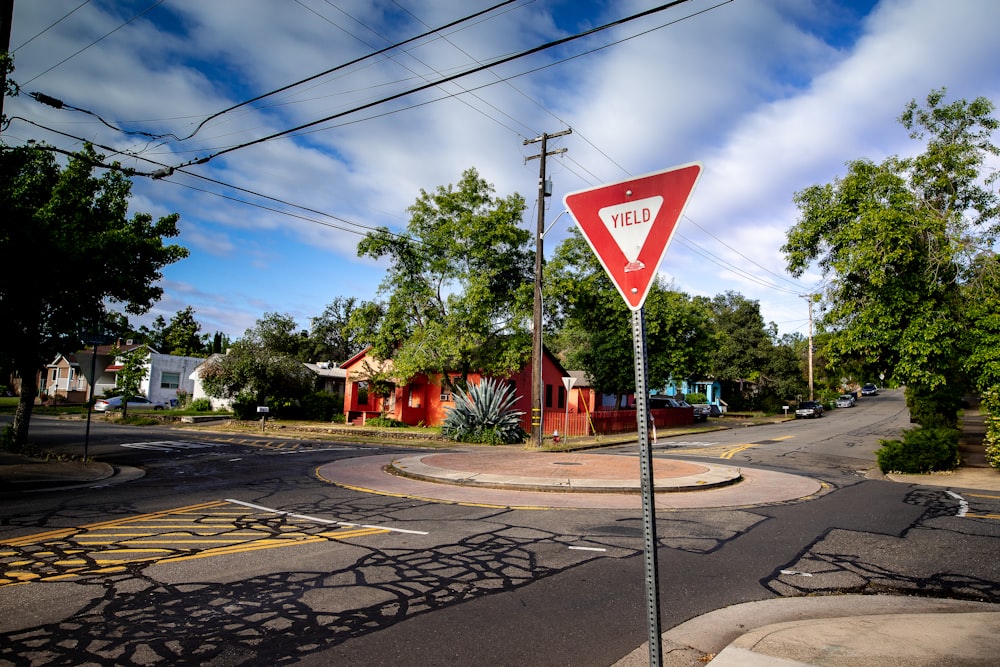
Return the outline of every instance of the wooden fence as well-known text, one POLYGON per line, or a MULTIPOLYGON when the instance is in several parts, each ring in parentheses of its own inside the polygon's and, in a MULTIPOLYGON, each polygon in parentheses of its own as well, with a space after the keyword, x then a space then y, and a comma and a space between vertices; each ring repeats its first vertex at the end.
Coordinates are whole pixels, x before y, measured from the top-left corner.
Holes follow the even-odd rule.
MULTIPOLYGON (((557 430, 563 436, 586 436, 638 432, 635 410, 602 411, 590 413, 565 413, 554 409, 543 412, 543 433, 549 437, 557 430)), ((658 428, 694 424, 693 410, 685 408, 656 408, 649 411, 654 424, 658 428)), ((527 432, 531 433, 531 415, 527 414, 522 417, 522 426, 527 432)))

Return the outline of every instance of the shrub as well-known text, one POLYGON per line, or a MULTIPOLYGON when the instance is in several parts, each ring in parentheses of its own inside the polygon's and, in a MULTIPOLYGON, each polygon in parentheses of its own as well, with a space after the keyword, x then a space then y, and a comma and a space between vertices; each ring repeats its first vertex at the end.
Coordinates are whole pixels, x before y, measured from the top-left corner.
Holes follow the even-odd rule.
POLYGON ((391 428, 406 427, 407 424, 393 418, 381 416, 366 420, 365 425, 375 427, 391 428))
POLYGON ((931 428, 922 427, 903 431, 902 440, 880 440, 881 448, 875 452, 881 472, 920 473, 954 469, 958 463, 958 447, 959 431, 951 428, 931 428))
POLYGON ((346 423, 347 417, 342 411, 337 413, 333 414, 330 420, 333 423, 337 423, 341 424, 346 423))
POLYGON ((258 420, 260 416, 257 412, 257 404, 256 397, 249 394, 241 393, 233 400, 232 409, 237 419, 242 420, 258 420))
POLYGON ((1000 468, 1000 387, 992 387, 982 393, 980 408, 985 424, 986 430, 984 438, 985 455, 988 462, 993 468, 1000 468))
POLYGON ((212 405, 210 399, 206 398, 200 398, 192 401, 191 400, 190 409, 199 412, 207 412, 212 410, 212 405))
POLYGON ((685 400, 689 403, 693 405, 700 404, 704 404, 708 402, 707 397, 704 393, 690 393, 685 395, 685 400))
POLYGON ((917 423, 926 428, 954 428, 957 424, 958 413, 962 405, 963 392, 958 388, 950 386, 939 387, 932 390, 916 385, 907 385, 905 392, 906 404, 910 414, 911 422, 917 423))
POLYGON ((301 414, 303 419, 314 421, 330 422, 338 411, 343 409, 343 397, 323 391, 319 391, 306 395, 301 402, 301 414))
POLYGON ((442 426, 442 435, 455 441, 495 445, 523 442, 527 436, 520 424, 524 412, 511 409, 517 399, 513 387, 492 378, 485 378, 479 384, 470 386, 466 391, 454 394, 455 405, 448 413, 442 426))

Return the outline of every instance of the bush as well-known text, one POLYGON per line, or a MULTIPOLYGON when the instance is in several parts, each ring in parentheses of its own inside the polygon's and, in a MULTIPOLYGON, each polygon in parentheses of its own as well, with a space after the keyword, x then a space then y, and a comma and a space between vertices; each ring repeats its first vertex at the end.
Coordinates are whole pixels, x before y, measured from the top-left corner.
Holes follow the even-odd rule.
POLYGON ((962 406, 963 392, 959 389, 951 386, 939 387, 932 390, 916 385, 907 385, 905 392, 906 404, 910 414, 911 422, 917 423, 926 428, 953 428, 957 425, 958 413, 962 406))
POLYGON ((690 393, 685 396, 685 401, 692 405, 703 404, 708 403, 707 396, 703 393, 690 393))
POLYGON ((241 393, 233 400, 232 409, 237 419, 242 420, 258 420, 260 416, 257 412, 257 402, 255 396, 241 393))
POLYGON ((303 419, 314 421, 328 422, 332 421, 335 414, 343 409, 343 397, 327 392, 320 391, 309 394, 302 399, 300 412, 303 419))
POLYGON ((200 398, 192 401, 191 400, 190 409, 199 412, 208 412, 212 410, 212 405, 210 399, 206 398, 200 398))
POLYGON ((959 461, 958 449, 959 431, 951 428, 931 428, 922 427, 904 431, 902 440, 880 440, 881 448, 875 452, 881 472, 920 473, 955 469, 959 461))
POLYGON ((991 387, 982 393, 980 406, 980 410, 984 420, 986 429, 984 440, 985 455, 988 462, 993 468, 1000 468, 1000 387, 991 387))
POLYGON ((518 443, 523 442, 527 436, 520 423, 523 412, 511 409, 517 399, 513 387, 491 378, 485 378, 477 385, 471 385, 465 393, 454 393, 455 406, 448 412, 441 430, 442 435, 455 441, 495 445, 518 443))
POLYGON ((365 426, 388 428, 395 428, 408 426, 407 424, 393 418, 382 416, 366 420, 365 426))

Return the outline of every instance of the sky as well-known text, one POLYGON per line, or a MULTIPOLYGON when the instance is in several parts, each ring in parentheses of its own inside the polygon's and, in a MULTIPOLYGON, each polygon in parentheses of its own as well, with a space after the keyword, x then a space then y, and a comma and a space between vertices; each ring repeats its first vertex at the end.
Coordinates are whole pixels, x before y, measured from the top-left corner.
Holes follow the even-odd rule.
POLYGON ((21 96, 6 99, 4 112, 13 119, 1 136, 8 146, 37 140, 70 151, 91 140, 102 154, 146 174, 172 167, 167 177, 134 176, 130 210, 159 216, 180 213, 178 242, 191 256, 163 269, 164 296, 136 327, 192 306, 203 332, 239 337, 267 312, 291 315, 305 329, 336 297, 376 300, 388 265, 356 254, 357 242, 378 226, 404 233, 410 207, 422 193, 455 184, 472 167, 504 197, 518 192, 529 202, 522 225, 536 228, 538 179, 540 135, 573 131, 548 141, 548 150, 567 149, 546 162, 553 195, 545 200, 545 255, 549 258, 574 223, 563 207, 564 194, 698 161, 704 169, 659 269, 673 289, 709 298, 732 290, 759 302, 762 315, 783 333, 808 334, 807 294, 821 290, 823 277, 814 271, 793 280, 780 250, 797 217, 794 193, 844 175, 847 161, 916 154, 922 148, 897 121, 906 104, 946 87, 948 101, 984 97, 1000 105, 1000 3, 989 0, 689 0, 630 21, 621 20, 663 5, 654 0, 214 0, 15 0, 11 43, 21 96), (615 26, 542 50, 537 47, 617 22, 615 26), (46 107, 28 95, 36 92, 60 99, 65 108, 46 107))

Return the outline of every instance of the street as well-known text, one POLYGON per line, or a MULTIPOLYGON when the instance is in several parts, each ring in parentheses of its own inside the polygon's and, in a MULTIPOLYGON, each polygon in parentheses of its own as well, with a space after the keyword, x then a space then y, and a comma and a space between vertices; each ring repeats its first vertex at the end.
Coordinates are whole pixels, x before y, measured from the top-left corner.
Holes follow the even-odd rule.
MULTIPOLYGON (((601 509, 513 509, 492 503, 445 503, 422 497, 372 493, 319 478, 317 469, 333 461, 412 451, 405 448, 181 430, 99 426, 91 433, 92 454, 136 476, 87 487, 4 496, 0 502, 0 664, 23 665, 257 665, 261 664, 440 665, 612 665, 646 641, 641 520, 636 511, 601 509)), ((873 473, 878 442, 909 425, 901 391, 889 391, 819 418, 658 439, 654 456, 777 471, 818 479, 823 491, 798 501, 658 511, 661 620, 664 630, 707 612, 743 602, 788 596, 881 593, 1000 602, 1000 563, 995 556, 1000 526, 1000 494, 889 481, 873 473)), ((79 447, 81 423, 39 419, 31 431, 54 448, 79 447)), ((603 454, 637 456, 635 444, 591 450, 603 454)))

